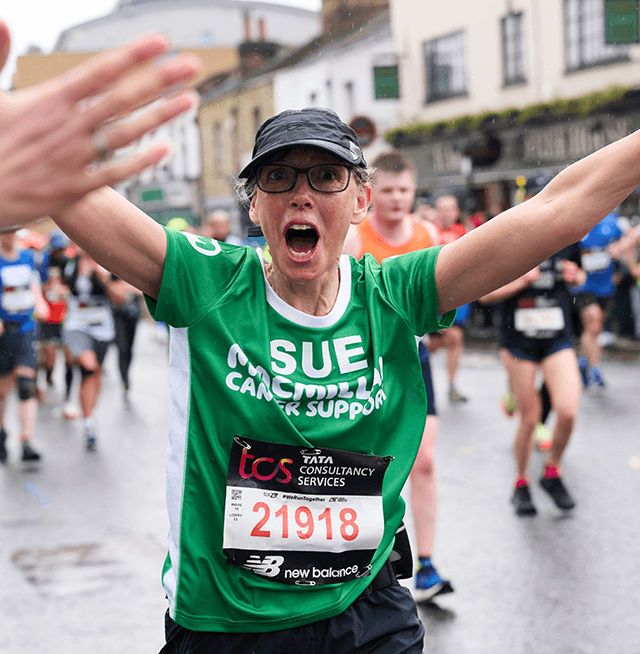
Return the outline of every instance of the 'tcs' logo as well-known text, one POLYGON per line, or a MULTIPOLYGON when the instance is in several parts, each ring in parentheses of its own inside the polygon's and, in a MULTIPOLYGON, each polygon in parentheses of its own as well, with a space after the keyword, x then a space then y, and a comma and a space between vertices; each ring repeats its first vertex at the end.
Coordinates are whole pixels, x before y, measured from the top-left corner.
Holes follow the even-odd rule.
POLYGON ((290 471, 286 468, 285 464, 290 464, 294 462, 291 459, 283 458, 276 464, 273 458, 264 457, 260 457, 254 460, 250 465, 250 470, 247 471, 248 460, 256 458, 248 452, 248 448, 243 448, 240 464, 239 473, 242 478, 247 479, 254 477, 259 480, 264 481, 274 479, 280 470, 285 476, 281 478, 276 478, 277 482, 285 484, 291 481, 292 476, 290 471), (275 464, 268 469, 266 468, 266 464, 275 464), (260 465, 260 471, 257 469, 260 465))

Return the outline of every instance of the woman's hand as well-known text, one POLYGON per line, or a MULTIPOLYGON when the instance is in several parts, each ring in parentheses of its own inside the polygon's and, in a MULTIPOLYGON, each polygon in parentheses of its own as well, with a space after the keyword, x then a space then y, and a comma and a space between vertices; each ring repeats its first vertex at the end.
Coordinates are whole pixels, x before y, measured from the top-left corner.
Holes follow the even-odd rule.
MULTIPOLYGON (((74 68, 66 74, 22 91, 0 94, 0 229, 18 225, 61 209, 100 187, 114 184, 159 162, 170 150, 170 144, 157 144, 110 165, 105 164, 109 152, 123 147, 193 107, 198 100, 194 91, 182 90, 163 95, 196 77, 202 65, 197 56, 186 54, 160 60, 171 48, 167 39, 160 35, 151 35, 112 51, 101 54, 74 68), (159 98, 146 113, 137 115, 128 122, 115 122, 159 98)), ((10 41, 6 24, 0 20, 0 68, 6 60, 10 41)))

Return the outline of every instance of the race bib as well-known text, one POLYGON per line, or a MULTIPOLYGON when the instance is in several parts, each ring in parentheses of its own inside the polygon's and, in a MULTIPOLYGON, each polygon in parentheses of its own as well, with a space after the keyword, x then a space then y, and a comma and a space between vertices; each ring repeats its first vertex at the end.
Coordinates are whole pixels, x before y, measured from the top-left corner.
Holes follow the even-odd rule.
POLYGON ((382 499, 382 483, 385 472, 392 458, 360 454, 325 448, 309 448, 263 442, 243 437, 235 437, 232 446, 227 483, 223 543, 223 551, 229 563, 280 583, 310 586, 349 581, 370 574, 371 560, 383 536, 384 522, 382 499))
POLYGON ((611 265, 612 259, 608 252, 604 251, 594 251, 592 252, 586 252, 581 255, 582 267, 587 272, 594 272, 604 270, 611 265))
POLYGON ((3 267, 0 271, 0 277, 3 287, 29 287, 33 279, 33 272, 27 265, 16 265, 3 267))
POLYGON ((534 307, 532 308, 520 308, 515 310, 515 329, 529 336, 534 336, 538 333, 559 331, 563 329, 565 324, 564 319, 564 315, 561 307, 534 307))
POLYGON ((30 268, 25 265, 10 266, 3 267, 0 272, 0 277, 2 285, 2 307, 5 312, 9 314, 14 314, 23 313, 33 309, 35 305, 34 297, 31 288, 31 283, 33 278, 33 274, 30 268))
POLYGON ((19 288, 5 287, 2 296, 2 309, 8 314, 18 314, 33 310, 35 305, 34 296, 30 288, 19 288))

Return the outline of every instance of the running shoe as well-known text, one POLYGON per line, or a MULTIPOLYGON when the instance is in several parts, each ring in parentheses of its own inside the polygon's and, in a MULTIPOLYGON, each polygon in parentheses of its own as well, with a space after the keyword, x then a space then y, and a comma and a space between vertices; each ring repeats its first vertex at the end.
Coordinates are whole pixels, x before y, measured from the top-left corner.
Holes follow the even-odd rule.
POLYGON ((96 436, 95 426, 91 425, 87 425, 85 428, 86 447, 87 451, 95 451, 97 437, 96 436))
POLYGON ((588 387, 588 377, 589 365, 587 359, 584 357, 580 357, 578 360, 578 364, 580 373, 584 387, 588 387))
POLYGON ((79 418, 79 410, 74 406, 72 402, 68 401, 64 405, 62 411, 62 415, 65 420, 73 420, 79 418))
POLYGON ((603 331, 598 335, 597 340, 601 347, 606 347, 612 345, 616 342, 617 338, 613 332, 607 331, 603 331))
POLYGON ((534 441, 537 447, 541 451, 546 451, 550 449, 552 444, 552 435, 549 429, 542 423, 542 422, 538 423, 534 429, 534 441))
POLYGON ((551 497, 558 508, 567 510, 574 508, 575 503, 569 494, 560 477, 554 477, 550 478, 542 477, 540 480, 540 485, 551 497))
POLYGON ((468 398, 460 394, 456 388, 452 384, 449 391, 449 399, 450 403, 454 404, 459 403, 463 403, 468 401, 468 398))
POLYGON ((588 386, 592 387, 601 388, 605 388, 605 383, 603 378, 602 373, 599 367, 591 367, 588 372, 588 386))
POLYGON ((535 515, 537 512, 536 508, 532 501, 530 491, 528 485, 517 487, 515 487, 511 502, 515 505, 517 515, 522 516, 535 515))
POLYGON ((6 443, 7 435, 4 428, 0 428, 0 463, 5 463, 8 455, 5 443, 6 443))
POLYGON ((414 598, 416 602, 430 602, 435 596, 454 592, 451 583, 441 577, 429 559, 428 558, 426 565, 422 565, 416 574, 415 585, 414 598))
POLYGON ((36 451, 32 448, 28 440, 22 442, 23 447, 22 448, 22 461, 37 461, 41 459, 41 455, 36 451))
POLYGON ((511 418, 516 413, 517 405, 515 395, 512 391, 507 391, 505 395, 502 397, 500 406, 502 411, 505 416, 511 418))

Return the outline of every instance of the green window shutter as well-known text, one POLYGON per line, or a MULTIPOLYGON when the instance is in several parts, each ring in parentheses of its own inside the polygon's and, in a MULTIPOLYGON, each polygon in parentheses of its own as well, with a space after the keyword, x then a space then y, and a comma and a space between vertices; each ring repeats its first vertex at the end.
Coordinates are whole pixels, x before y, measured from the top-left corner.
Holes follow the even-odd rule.
POLYGON ((605 40, 607 44, 615 44, 640 43, 640 9, 638 0, 605 0, 605 40))
POLYGON ((375 99, 388 99, 399 98, 398 66, 378 66, 374 68, 374 77, 375 99))

